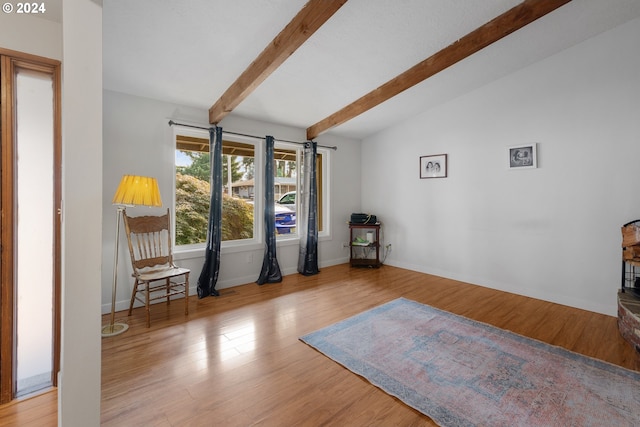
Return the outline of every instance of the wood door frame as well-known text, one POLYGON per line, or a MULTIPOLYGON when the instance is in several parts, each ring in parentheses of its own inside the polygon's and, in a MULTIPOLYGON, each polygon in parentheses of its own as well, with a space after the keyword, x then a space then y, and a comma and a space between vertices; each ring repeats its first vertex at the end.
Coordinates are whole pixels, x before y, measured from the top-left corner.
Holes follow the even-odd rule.
POLYGON ((17 227, 15 219, 16 208, 15 179, 15 109, 16 104, 15 75, 17 68, 42 72, 51 75, 53 84, 53 106, 54 144, 53 151, 54 209, 52 213, 54 226, 53 269, 53 319, 52 384, 57 387, 57 376, 60 366, 61 302, 61 218, 62 211, 61 182, 62 149, 61 138, 61 65, 60 61, 0 48, 0 131, 1 135, 0 166, 1 185, 0 190, 0 232, 1 236, 0 289, 0 405, 14 399, 15 389, 16 326, 14 314, 16 309, 15 292, 15 276, 16 264, 14 239, 17 227))

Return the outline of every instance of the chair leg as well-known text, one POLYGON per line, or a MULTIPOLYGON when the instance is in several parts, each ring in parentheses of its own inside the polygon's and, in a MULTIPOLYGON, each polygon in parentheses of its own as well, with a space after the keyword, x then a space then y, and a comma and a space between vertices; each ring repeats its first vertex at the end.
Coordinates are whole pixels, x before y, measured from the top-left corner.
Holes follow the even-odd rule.
POLYGON ((128 314, 128 316, 131 316, 134 302, 138 287, 138 279, 135 279, 134 285, 132 291, 132 292, 129 309, 128 314))
POLYGON ((170 299, 171 283, 169 278, 167 278, 166 281, 166 295, 167 305, 170 305, 170 299))
POLYGON ((147 328, 150 328, 150 282, 146 281, 148 282, 145 282, 146 287, 145 291, 146 297, 145 305, 146 311, 146 324, 147 328))
POLYGON ((188 315, 189 292, 189 273, 186 273, 185 276, 185 315, 188 315))

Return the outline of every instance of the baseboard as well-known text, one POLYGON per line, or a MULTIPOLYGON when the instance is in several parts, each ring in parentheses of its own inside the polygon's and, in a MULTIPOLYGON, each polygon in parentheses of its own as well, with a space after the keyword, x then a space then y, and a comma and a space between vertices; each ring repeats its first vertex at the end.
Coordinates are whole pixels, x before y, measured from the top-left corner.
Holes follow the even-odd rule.
MULTIPOLYGON (((246 275, 225 280, 217 281, 216 289, 220 290, 242 285, 253 283, 257 280, 258 275, 246 275)), ((350 262, 348 258, 336 258, 336 259, 325 261, 319 261, 319 269, 350 262)), ((130 301, 129 299, 116 301, 115 308, 116 312, 128 310, 130 301)), ((297 270, 297 266, 293 267, 281 268, 281 273, 285 276, 293 274, 298 274, 297 270)), ((196 283, 192 283, 189 288, 189 295, 197 295, 197 280, 196 283)), ((111 304, 108 303, 101 306, 102 314, 107 314, 111 312, 111 304)), ((142 306, 137 300, 133 307, 136 308, 142 306)), ((152 304, 159 303, 165 303, 159 299, 158 301, 153 301, 152 304)), ((178 296, 174 299, 182 298, 182 296, 178 296)))

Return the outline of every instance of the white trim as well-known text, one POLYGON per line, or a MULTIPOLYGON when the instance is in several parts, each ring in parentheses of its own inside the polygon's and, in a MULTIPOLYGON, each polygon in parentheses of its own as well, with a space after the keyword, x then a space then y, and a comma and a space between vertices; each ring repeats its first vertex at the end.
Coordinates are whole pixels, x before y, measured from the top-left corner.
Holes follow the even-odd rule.
POLYGON ((322 175, 323 179, 321 184, 323 191, 323 226, 323 230, 318 233, 319 238, 321 237, 330 238, 332 234, 331 231, 331 214, 330 216, 331 208, 331 196, 330 198, 331 190, 330 180, 331 174, 331 154, 333 150, 318 147, 317 152, 323 156, 322 167, 323 165, 323 171, 322 175))

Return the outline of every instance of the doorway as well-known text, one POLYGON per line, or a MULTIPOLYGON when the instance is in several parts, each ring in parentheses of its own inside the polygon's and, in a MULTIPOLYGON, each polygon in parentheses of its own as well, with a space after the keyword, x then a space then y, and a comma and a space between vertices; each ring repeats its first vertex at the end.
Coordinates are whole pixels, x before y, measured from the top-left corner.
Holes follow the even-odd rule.
POLYGON ((60 325, 61 134, 60 129, 60 62, 0 48, 0 125, 1 139, 0 162, 0 206, 2 213, 0 221, 1 246, 0 277, 1 281, 0 304, 0 403, 56 386, 59 367, 60 325))

